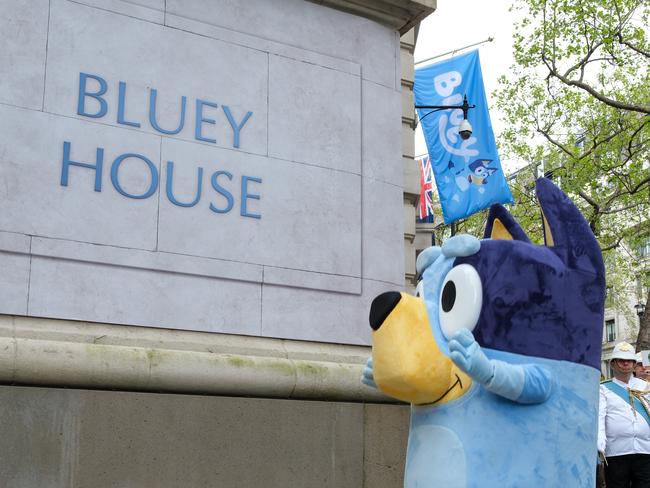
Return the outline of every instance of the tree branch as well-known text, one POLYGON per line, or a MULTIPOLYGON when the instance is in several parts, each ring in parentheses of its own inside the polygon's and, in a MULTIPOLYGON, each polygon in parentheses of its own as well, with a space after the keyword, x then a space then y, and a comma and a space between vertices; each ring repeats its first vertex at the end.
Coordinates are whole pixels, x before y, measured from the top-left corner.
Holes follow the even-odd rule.
POLYGON ((548 132, 548 131, 540 127, 538 122, 537 127, 537 131, 541 134, 552 144, 558 148, 563 152, 572 158, 576 157, 567 147, 552 137, 548 132))
POLYGON ((605 252, 614 249, 619 246, 624 237, 620 236, 619 236, 617 240, 613 243, 608 246, 602 247, 601 245, 601 252, 605 252))
POLYGON ((641 49, 622 39, 622 37, 619 32, 618 39, 619 43, 624 45, 641 55, 647 58, 650 58, 650 52, 642 50, 641 49))
POLYGON ((563 83, 569 86, 573 86, 581 89, 593 96, 593 97, 611 107, 623 110, 637 112, 645 114, 650 114, 650 106, 636 105, 636 104, 621 102, 606 96, 595 89, 587 83, 577 80, 573 80, 559 73, 545 61, 545 63, 552 76, 558 79, 563 83))
POLYGON ((600 207, 599 203, 594 200, 588 195, 583 191, 582 190, 578 192, 579 196, 581 197, 599 213, 600 213, 600 207))
POLYGON ((632 157, 633 153, 632 145, 635 137, 639 134, 644 127, 650 122, 650 119, 646 119, 632 134, 629 139, 627 147, 630 158, 632 157))
POLYGON ((602 210, 601 214, 613 214, 627 210, 638 207, 642 204, 638 203, 634 203, 636 204, 631 204, 626 206, 620 207, 614 209, 603 211, 602 210))
POLYGON ((577 63, 566 70, 563 76, 564 78, 568 78, 572 72, 579 68, 581 72, 579 80, 582 81, 584 73, 584 66, 588 63, 590 58, 594 53, 602 44, 602 42, 598 42, 591 47, 587 52, 584 57, 577 62, 577 63))
MULTIPOLYGON (((590 58, 596 51, 600 47, 604 44, 603 39, 592 44, 586 32, 585 33, 585 44, 588 48, 586 53, 580 60, 570 67, 562 75, 556 67, 556 57, 555 46, 556 36, 551 36, 551 41, 553 49, 552 58, 549 60, 546 46, 548 41, 546 30, 546 26, 549 21, 546 16, 546 2, 543 11, 543 34, 544 38, 541 53, 541 59, 549 71, 549 76, 556 78, 568 86, 575 87, 587 92, 596 99, 605 104, 617 109, 646 114, 650 114, 650 106, 623 102, 607 96, 599 91, 589 84, 583 81, 585 65, 589 63, 590 58), (578 69, 581 71, 577 80, 569 76, 578 69)), ((633 14, 637 7, 633 8, 622 17, 617 5, 616 7, 619 20, 618 24, 611 33, 612 38, 618 36, 620 42, 623 42, 622 34, 622 30, 633 14)))
POLYGON ((600 146, 607 143, 625 131, 625 128, 619 128, 618 130, 609 135, 603 139, 598 141, 594 138, 590 149, 582 153, 577 159, 581 160, 589 156, 600 146))

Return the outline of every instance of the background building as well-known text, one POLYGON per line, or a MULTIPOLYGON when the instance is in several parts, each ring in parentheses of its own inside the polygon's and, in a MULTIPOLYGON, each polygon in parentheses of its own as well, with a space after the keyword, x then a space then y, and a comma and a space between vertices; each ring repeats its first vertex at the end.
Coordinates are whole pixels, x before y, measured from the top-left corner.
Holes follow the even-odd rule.
POLYGON ((644 284, 650 265, 650 240, 645 240, 637 248, 624 243, 618 252, 624 255, 626 260, 631 262, 630 275, 634 277, 627 282, 622 293, 615 296, 611 288, 608 288, 603 329, 603 349, 601 369, 604 377, 609 378, 613 375, 610 365, 611 355, 616 344, 624 341, 636 346, 641 319, 645 311, 645 307, 648 291, 644 284))
POLYGON ((377 293, 401 287, 413 273, 414 203, 419 181, 412 159, 412 52, 416 37, 413 27, 436 7, 434 0, 370 1, 251 0, 246 2, 195 0, 19 0, 0 3, 1 75, 0 89, 0 382, 1 419, 0 485, 4 487, 151 487, 228 486, 400 487, 409 410, 359 384, 360 371, 369 353, 368 304, 377 293))

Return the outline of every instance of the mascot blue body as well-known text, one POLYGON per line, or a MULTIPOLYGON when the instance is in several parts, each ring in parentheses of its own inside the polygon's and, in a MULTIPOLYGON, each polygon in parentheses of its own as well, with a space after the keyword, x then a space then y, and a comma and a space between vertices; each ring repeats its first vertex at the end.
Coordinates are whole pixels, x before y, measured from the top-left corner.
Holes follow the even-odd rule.
POLYGON ((584 218, 570 200, 548 180, 539 179, 536 188, 542 209, 546 246, 534 245, 502 205, 492 206, 483 241, 463 234, 451 238, 440 247, 430 247, 418 257, 417 268, 422 277, 416 297, 392 291, 378 296, 371 306, 370 321, 373 331, 373 356, 364 373, 364 382, 377 387, 390 396, 413 404, 405 474, 405 488, 462 487, 591 487, 595 486, 598 399, 605 279, 600 248, 584 218))

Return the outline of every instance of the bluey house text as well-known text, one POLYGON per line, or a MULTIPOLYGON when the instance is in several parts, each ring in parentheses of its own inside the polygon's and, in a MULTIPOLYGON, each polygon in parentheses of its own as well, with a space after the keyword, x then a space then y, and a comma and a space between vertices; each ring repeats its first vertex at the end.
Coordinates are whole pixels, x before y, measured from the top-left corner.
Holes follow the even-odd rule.
MULTIPOLYGON (((110 180, 113 187, 119 194, 132 199, 147 199, 156 193, 160 181, 157 166, 146 156, 135 151, 118 155, 110 164, 110 180), (149 187, 141 193, 129 193, 120 182, 119 176, 121 165, 139 160, 139 167, 150 173, 149 187)), ((201 142, 216 144, 216 139, 206 136, 204 128, 217 124, 215 115, 221 107, 222 123, 227 122, 232 130, 232 148, 239 148, 241 131, 254 113, 249 110, 239 121, 233 114, 229 106, 206 100, 196 99, 194 105, 194 118, 195 124, 194 139, 201 142)), ((80 72, 77 102, 77 114, 86 117, 100 119, 107 115, 109 106, 105 97, 109 89, 107 82, 100 76, 80 72)), ((95 162, 74 161, 71 157, 72 145, 71 141, 64 141, 60 185, 68 186, 69 173, 72 166, 95 171, 94 191, 102 192, 104 165, 104 148, 96 147, 95 162)), ((210 201, 207 208, 218 214, 230 212, 236 204, 231 183, 234 177, 229 171, 220 170, 213 173, 208 179, 212 188, 220 197, 218 202, 210 201)), ((182 96, 180 102, 180 115, 175 128, 164 128, 159 124, 157 114, 158 91, 152 87, 149 92, 148 111, 148 123, 157 132, 166 135, 179 134, 185 125, 187 108, 187 96, 182 96)), ((174 161, 166 161, 166 170, 165 193, 171 203, 181 207, 194 207, 200 202, 202 195, 204 169, 200 165, 197 169, 197 181, 196 194, 191 201, 180 201, 173 195, 174 161)), ((248 200, 260 200, 260 194, 250 192, 249 184, 262 184, 262 179, 258 177, 241 175, 238 186, 240 216, 259 219, 262 215, 249 211, 248 200)), ((127 82, 118 81, 118 101, 116 122, 121 125, 140 128, 144 122, 126 119, 127 82)))

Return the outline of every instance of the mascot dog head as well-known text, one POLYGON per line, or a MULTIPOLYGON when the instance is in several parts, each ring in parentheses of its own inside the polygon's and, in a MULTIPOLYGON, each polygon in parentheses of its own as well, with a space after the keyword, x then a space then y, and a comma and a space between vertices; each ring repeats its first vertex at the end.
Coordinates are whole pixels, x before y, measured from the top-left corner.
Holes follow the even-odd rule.
POLYGON ((385 393, 395 398, 418 405, 447 403, 466 395, 472 384, 472 379, 460 369, 450 357, 449 342, 460 329, 468 329, 488 356, 503 352, 528 357, 567 361, 599 369, 605 282, 604 267, 599 246, 587 223, 573 203, 547 179, 537 181, 536 191, 542 210, 545 238, 545 246, 532 244, 522 229, 502 205, 491 207, 483 241, 464 235, 452 237, 440 247, 431 247, 421 253, 417 261, 417 271, 422 276, 416 297, 404 293, 388 292, 377 296, 372 304, 369 318, 373 333, 373 374, 376 385, 385 393))

